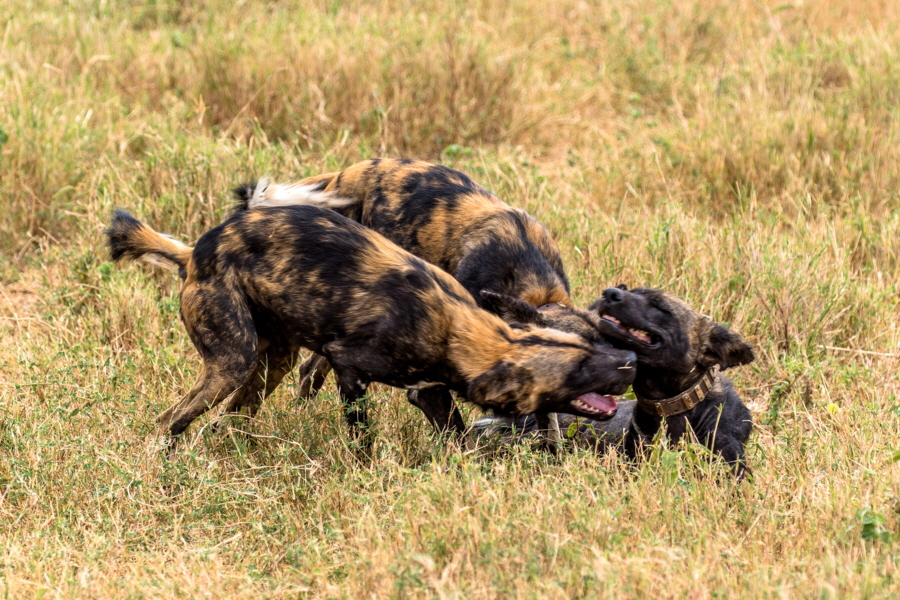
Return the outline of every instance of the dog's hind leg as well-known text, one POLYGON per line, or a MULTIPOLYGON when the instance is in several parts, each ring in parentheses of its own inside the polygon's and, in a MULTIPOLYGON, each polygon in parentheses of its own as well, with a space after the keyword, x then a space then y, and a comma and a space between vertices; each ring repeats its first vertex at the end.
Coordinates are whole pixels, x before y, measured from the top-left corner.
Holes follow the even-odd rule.
POLYGON ((246 383, 252 371, 252 363, 246 363, 241 367, 234 370, 215 364, 205 364, 198 381, 182 401, 162 414, 158 419, 162 433, 172 436, 178 436, 200 415, 235 393, 240 393, 239 388, 246 383))
POLYGON ((235 393, 248 382, 255 369, 258 360, 257 336, 249 308, 243 298, 232 290, 195 285, 182 292, 181 311, 184 322, 193 343, 203 358, 203 367, 198 381, 182 401, 162 414, 158 419, 162 432, 174 437, 182 433, 195 418, 235 393))
POLYGON ((325 357, 317 354, 312 354, 301 366, 299 370, 300 382, 297 394, 297 402, 313 398, 317 395, 323 384, 326 377, 331 370, 331 366, 325 357))
POLYGON ((256 415, 263 401, 276 389, 283 379, 292 369, 295 363, 297 355, 296 349, 280 346, 271 346, 261 353, 254 372, 249 379, 230 400, 214 423, 213 428, 218 429, 224 417, 240 413, 243 409, 247 409, 247 415, 251 418, 256 415))

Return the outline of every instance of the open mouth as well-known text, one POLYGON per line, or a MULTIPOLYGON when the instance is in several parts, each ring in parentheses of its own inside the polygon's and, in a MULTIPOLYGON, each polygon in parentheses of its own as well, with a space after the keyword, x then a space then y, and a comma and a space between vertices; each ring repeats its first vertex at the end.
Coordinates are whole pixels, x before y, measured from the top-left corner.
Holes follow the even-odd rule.
POLYGON ((618 405, 616 398, 591 392, 580 396, 574 400, 570 404, 581 412, 592 416, 600 420, 611 418, 615 414, 618 405))
POLYGON ((659 341, 654 335, 646 331, 634 328, 625 327, 618 319, 607 314, 602 314, 600 319, 615 326, 618 330, 627 334, 632 338, 648 346, 654 346, 658 345, 659 341))

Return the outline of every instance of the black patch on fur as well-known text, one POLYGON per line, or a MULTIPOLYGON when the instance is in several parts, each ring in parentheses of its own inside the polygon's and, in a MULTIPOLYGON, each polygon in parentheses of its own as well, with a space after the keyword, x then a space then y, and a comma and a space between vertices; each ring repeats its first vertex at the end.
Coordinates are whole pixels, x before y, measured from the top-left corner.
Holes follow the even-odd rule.
POLYGON ((517 298, 483 289, 480 294, 482 307, 509 322, 514 322, 524 324, 532 324, 542 327, 546 326, 546 321, 536 307, 517 298))
POLYGON ((107 237, 107 244, 110 250, 110 255, 113 261, 117 262, 124 257, 138 258, 131 252, 130 241, 131 235, 142 227, 142 223, 125 210, 117 208, 114 213, 110 227, 104 233, 107 237))
POLYGON ((533 379, 529 372, 502 361, 490 370, 480 375, 470 382, 467 392, 467 400, 480 405, 491 405, 497 413, 504 414, 514 410, 515 404, 523 390, 532 385, 533 379))
POLYGON ((232 195, 235 202, 233 206, 232 214, 248 210, 250 201, 252 198, 258 182, 255 181, 239 185, 232 190, 232 195))
MULTIPOLYGON (((514 297, 524 296, 530 291, 527 285, 534 282, 541 282, 547 290, 561 285, 568 295, 569 283, 564 273, 555 269, 541 251, 527 238, 527 230, 520 214, 511 212, 504 212, 486 219, 478 229, 485 232, 502 228, 494 223, 504 220, 513 224, 519 235, 514 237, 492 236, 483 236, 484 242, 471 248, 460 262, 455 276, 467 289, 476 294, 481 290, 488 290, 514 297)), ((477 294, 476 301, 483 303, 484 299, 477 294)))

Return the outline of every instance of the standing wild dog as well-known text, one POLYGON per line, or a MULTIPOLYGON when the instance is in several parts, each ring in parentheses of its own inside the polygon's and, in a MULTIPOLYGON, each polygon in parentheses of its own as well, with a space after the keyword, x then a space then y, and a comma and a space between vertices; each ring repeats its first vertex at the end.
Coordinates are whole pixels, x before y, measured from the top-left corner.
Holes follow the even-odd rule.
MULTIPOLYGON (((374 159, 359 163, 342 171, 315 176, 284 185, 265 181, 240 187, 236 192, 244 208, 296 205, 313 205, 333 210, 380 233, 398 245, 453 275, 480 305, 490 309, 506 298, 520 300, 543 311, 544 326, 583 335, 589 341, 598 341, 597 318, 571 307, 569 284, 557 246, 548 231, 538 221, 524 211, 510 207, 462 173, 442 166, 414 160, 374 159)), ((410 391, 407 399, 422 410, 435 428, 463 433, 465 425, 446 386, 410 391)), ((329 370, 327 361, 313 356, 301 368, 300 397, 315 396, 329 370)), ((543 429, 558 434, 554 416, 539 415, 543 429)), ((608 418, 616 412, 615 400, 610 399, 597 418, 608 418)))
POLYGON ((470 294, 450 275, 403 250, 380 235, 332 211, 307 205, 240 212, 203 235, 193 249, 161 235, 123 211, 116 212, 107 234, 113 260, 141 258, 166 261, 176 266, 182 279, 181 314, 186 330, 204 362, 198 381, 183 399, 159 417, 163 432, 175 437, 203 412, 223 401, 226 414, 247 405, 252 413, 292 367, 300 346, 326 356, 339 378, 346 417, 354 433, 364 429, 367 414, 361 401, 371 381, 411 389, 445 385, 473 403, 507 414, 561 410, 587 416, 598 415, 607 403, 601 394, 623 392, 634 378, 634 352, 595 345, 576 335, 540 328, 515 330, 493 314, 479 308, 470 294))
MULTIPOLYGON (((637 374, 633 386, 637 401, 622 403, 614 419, 603 422, 589 420, 580 424, 575 441, 604 451, 611 446, 620 447, 632 459, 638 454, 641 446, 654 438, 665 420, 665 434, 674 444, 690 432, 700 441, 730 464, 741 479, 746 474, 745 445, 752 427, 750 412, 742 402, 729 379, 719 371, 753 362, 754 356, 751 347, 738 335, 697 312, 682 301, 660 290, 638 288, 630 291, 622 286, 608 289, 589 309, 601 319, 601 331, 614 346, 636 352, 638 362, 637 374)), ((528 433, 537 427, 533 419, 523 418, 486 417, 476 422, 475 427, 481 432, 508 433, 514 425, 517 432, 528 433)), ((524 313, 525 308, 517 305, 520 320, 540 324, 541 316, 536 310, 529 316, 524 313)), ((560 424, 567 426, 576 420, 564 417, 560 424)))

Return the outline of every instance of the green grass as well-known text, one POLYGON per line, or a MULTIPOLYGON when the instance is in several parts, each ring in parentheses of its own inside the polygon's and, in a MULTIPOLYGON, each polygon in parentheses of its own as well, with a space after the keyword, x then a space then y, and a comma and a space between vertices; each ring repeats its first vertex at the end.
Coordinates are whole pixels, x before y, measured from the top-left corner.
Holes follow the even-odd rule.
POLYGON ((889 598, 900 593, 900 438, 898 283, 900 279, 900 131, 900 11, 893 1, 813 3, 634 0, 627 2, 344 2, 196 3, 11 0, 0 6, 0 543, 0 591, 9 598, 739 598, 889 598), (757 362, 732 374, 756 421, 748 452, 754 481, 736 486, 701 448, 654 446, 641 464, 576 452, 556 460, 522 447, 503 459, 468 456, 434 441, 423 418, 398 393, 379 387, 373 396, 376 458, 369 466, 355 463, 332 382, 318 401, 295 406, 290 378, 252 423, 234 422, 230 433, 214 434, 198 421, 175 459, 164 461, 153 420, 192 384, 200 362, 178 320, 178 279, 170 273, 109 264, 101 235, 114 206, 127 208, 156 228, 192 241, 228 213, 230 187, 265 174, 285 178, 335 170, 375 155, 421 157, 462 169, 512 205, 525 207, 555 232, 581 307, 612 283, 664 287, 744 335, 757 348, 757 362))

